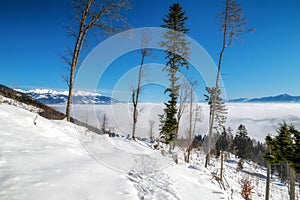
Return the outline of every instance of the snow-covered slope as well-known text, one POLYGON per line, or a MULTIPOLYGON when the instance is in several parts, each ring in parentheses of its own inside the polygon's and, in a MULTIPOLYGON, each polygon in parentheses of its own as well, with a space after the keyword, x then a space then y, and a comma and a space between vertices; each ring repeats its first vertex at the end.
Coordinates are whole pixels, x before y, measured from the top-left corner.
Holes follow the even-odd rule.
MULTIPOLYGON (((63 121, 50 121, 38 116, 35 126, 33 121, 37 114, 9 105, 1 104, 0 107, 0 169, 0 200, 23 199, 21 200, 47 199, 51 200, 56 199, 135 199, 135 191, 129 180, 125 176, 98 163, 86 150, 82 144, 79 135, 85 132, 85 129, 63 121)), ((107 138, 103 137, 104 141, 107 138)))
MULTIPOLYGON (((30 112, 11 105, 0 104, 0 150, 1 154, 0 161, 0 199, 31 199, 73 199, 142 199, 142 196, 146 199, 185 199, 192 195, 185 192, 184 188, 189 189, 194 188, 196 194, 203 190, 194 178, 191 182, 188 178, 179 182, 170 176, 180 173, 178 168, 167 158, 162 157, 159 152, 155 151, 143 144, 122 138, 110 138, 89 133, 83 128, 64 121, 50 121, 41 117, 37 118, 35 126, 33 122, 36 114, 30 112), (167 174, 168 169, 176 170, 171 175, 167 174)), ((206 183, 205 192, 214 199, 219 199, 221 190, 210 183, 206 183)))
MULTIPOLYGON (((104 135, 96 135, 79 126, 63 121, 51 121, 38 116, 36 120, 36 126, 33 122, 37 115, 21 108, 15 106, 1 103, 0 109, 0 200, 20 199, 24 200, 49 199, 70 199, 74 200, 89 199, 103 199, 107 200, 114 199, 123 199, 127 200, 142 199, 171 200, 175 199, 188 200, 212 200, 227 199, 231 197, 236 200, 241 200, 239 181, 250 172, 263 175, 258 177, 258 187, 255 186, 253 199, 264 199, 263 194, 265 169, 259 167, 253 171, 254 164, 246 164, 244 172, 236 173, 234 169, 236 160, 232 158, 231 162, 227 162, 225 171, 226 179, 229 184, 228 189, 222 190, 212 175, 218 170, 218 162, 213 160, 212 164, 208 170, 203 167, 204 155, 194 153, 190 164, 183 163, 179 149, 179 164, 177 165, 167 156, 162 156, 160 151, 152 150, 147 143, 140 141, 135 142, 127 138, 110 138, 104 135)), ((276 186, 277 182, 272 181, 272 199, 287 199, 287 186, 276 186)), ((250 174, 250 178, 257 177, 250 174)))
MULTIPOLYGON (((67 101, 68 95, 68 91, 59 91, 48 89, 43 89, 25 90, 17 89, 17 91, 28 94, 29 95, 35 99, 45 104, 65 104, 67 101)), ((110 104, 118 101, 109 97, 101 95, 102 94, 97 93, 82 91, 75 91, 73 95, 73 104, 110 104)))

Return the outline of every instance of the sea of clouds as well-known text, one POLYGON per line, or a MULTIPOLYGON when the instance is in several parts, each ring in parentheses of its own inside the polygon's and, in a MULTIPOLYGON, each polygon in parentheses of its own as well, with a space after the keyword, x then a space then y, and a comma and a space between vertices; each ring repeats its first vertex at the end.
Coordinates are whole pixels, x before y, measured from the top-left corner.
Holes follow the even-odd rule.
MULTIPOLYGON (((249 136, 261 141, 263 141, 267 134, 275 135, 279 124, 285 121, 289 124, 293 124, 296 128, 300 129, 300 104, 294 103, 228 103, 226 104, 228 111, 227 120, 225 126, 230 127, 234 130, 234 135, 240 123, 241 124, 245 125, 248 131, 249 136)), ((110 105, 73 105, 72 114, 77 119, 95 126, 99 126, 99 118, 105 113, 109 119, 109 125, 111 130, 124 135, 131 134, 132 128, 132 105, 125 103, 118 103, 110 105)), ((159 132, 159 117, 158 115, 163 113, 164 105, 163 103, 140 103, 139 108, 141 111, 138 119, 136 135, 141 137, 145 137, 149 136, 149 120, 155 120, 154 131, 157 136, 159 132)), ((201 121, 197 127, 196 134, 207 135, 208 127, 208 120, 209 108, 206 103, 198 103, 201 107, 201 121)), ((187 108, 183 116, 180 131, 181 136, 186 135, 189 116, 187 108)), ((55 105, 55 108, 63 112, 65 111, 65 106, 55 105)))

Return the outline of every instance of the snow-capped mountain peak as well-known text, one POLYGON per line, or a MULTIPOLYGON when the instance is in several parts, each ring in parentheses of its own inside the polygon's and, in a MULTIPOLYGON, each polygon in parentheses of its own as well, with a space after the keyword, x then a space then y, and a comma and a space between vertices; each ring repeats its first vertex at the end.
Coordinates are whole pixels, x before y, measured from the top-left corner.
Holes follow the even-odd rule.
MULTIPOLYGON (((28 90, 16 89, 17 91, 28 94, 29 95, 35 99, 45 104, 65 104, 67 101, 68 95, 68 91, 60 91, 49 89, 38 89, 28 90)), ((110 104, 118 101, 109 97, 101 95, 101 94, 96 92, 82 91, 74 91, 73 94, 73 104, 110 104)))

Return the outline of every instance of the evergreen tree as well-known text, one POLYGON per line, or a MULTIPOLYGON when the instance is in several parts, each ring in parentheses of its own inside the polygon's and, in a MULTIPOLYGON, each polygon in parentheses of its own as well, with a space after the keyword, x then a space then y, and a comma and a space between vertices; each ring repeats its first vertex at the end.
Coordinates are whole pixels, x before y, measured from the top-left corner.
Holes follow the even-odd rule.
POLYGON ((216 157, 218 158, 221 154, 221 152, 225 151, 229 148, 228 147, 227 133, 225 128, 223 128, 223 132, 221 134, 218 138, 216 145, 216 157))
POLYGON ((206 87, 206 91, 208 92, 208 95, 204 95, 208 101, 209 107, 210 105, 210 116, 212 116, 212 112, 214 112, 214 124, 213 128, 218 132, 224 131, 224 123, 226 122, 227 116, 227 109, 225 103, 225 102, 221 96, 221 91, 218 87, 218 89, 206 87))
POLYGON ((165 41, 161 41, 161 46, 165 48, 167 62, 164 70, 168 72, 169 79, 170 83, 170 87, 165 90, 165 93, 169 93, 169 99, 167 103, 165 103, 166 108, 164 109, 164 113, 161 117, 161 136, 164 140, 166 144, 168 144, 173 141, 177 139, 178 122, 176 118, 177 112, 177 104, 179 93, 180 86, 177 84, 179 78, 177 74, 179 67, 184 67, 188 68, 188 63, 187 59, 189 55, 188 41, 186 41, 185 34, 189 31, 185 26, 185 22, 187 18, 184 11, 179 3, 175 3, 169 7, 169 12, 163 20, 164 24, 161 26, 169 30, 164 34, 165 41))
POLYGON ((299 131, 295 129, 294 125, 288 125, 284 121, 280 126, 278 130, 278 134, 273 139, 270 135, 265 138, 266 142, 271 151, 265 154, 265 158, 270 164, 287 163, 288 169, 290 169, 290 190, 289 192, 290 196, 290 200, 295 200, 295 172, 300 174, 300 170, 299 153, 300 146, 299 139, 299 131))
POLYGON ((297 131, 293 125, 290 125, 289 128, 290 134, 291 132, 293 142, 291 146, 292 146, 292 151, 289 155, 288 153, 288 161, 290 162, 291 166, 295 171, 298 175, 300 172, 300 132, 298 130, 297 131))
POLYGON ((299 163, 300 157, 299 153, 300 147, 300 132, 292 125, 288 125, 284 121, 280 126, 278 130, 278 135, 273 138, 271 136, 267 136, 265 140, 266 140, 267 145, 270 147, 271 151, 265 155, 265 159, 270 163, 272 164, 276 164, 284 162, 286 162, 297 172, 295 173, 300 173, 300 161, 299 163))
POLYGON ((233 143, 235 147, 236 152, 236 156, 241 159, 241 161, 250 159, 251 157, 251 152, 253 145, 252 141, 248 136, 247 130, 245 126, 241 124, 238 128, 237 133, 234 139, 233 143))

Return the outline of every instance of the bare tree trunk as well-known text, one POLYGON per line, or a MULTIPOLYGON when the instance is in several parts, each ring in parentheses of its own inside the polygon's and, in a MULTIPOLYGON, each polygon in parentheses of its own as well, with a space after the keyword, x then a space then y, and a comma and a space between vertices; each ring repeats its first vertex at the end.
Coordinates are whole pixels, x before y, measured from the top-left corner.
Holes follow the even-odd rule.
POLYGON ((292 167, 291 168, 289 164, 288 166, 290 174, 290 186, 289 190, 290 200, 295 200, 295 171, 292 167))
POLYGON ((267 176, 266 185, 266 189, 265 200, 269 200, 269 196, 270 184, 270 176, 271 168, 269 163, 267 161, 267 176))
POLYGON ((85 28, 87 16, 92 2, 91 0, 88 0, 85 5, 84 9, 82 13, 79 30, 78 36, 75 44, 71 66, 69 81, 69 92, 66 110, 66 113, 67 121, 70 121, 71 117, 70 116, 72 100, 74 84, 74 79, 75 73, 77 66, 78 60, 82 47, 85 37, 87 33, 88 29, 85 28))
MULTIPOLYGON (((141 53, 142 51, 142 55, 141 62, 139 70, 138 79, 137 90, 133 89, 132 94, 133 112, 133 124, 132 135, 132 139, 135 140, 136 125, 138 117, 138 110, 137 105, 138 107, 140 93, 141 85, 141 80, 143 76, 143 70, 144 60, 147 55, 147 50, 146 48, 142 48, 141 53)), ((146 42, 148 41, 143 41, 146 42)))
MULTIPOLYGON (((177 117, 177 122, 178 124, 176 133, 176 137, 178 138, 178 134, 180 126, 182 116, 187 106, 186 105, 188 94, 187 95, 188 91, 189 85, 188 81, 184 80, 183 81, 180 87, 179 104, 178 108, 177 117)), ((175 143, 173 146, 173 150, 175 147, 175 143)))
POLYGON ((116 20, 119 22, 124 23, 124 20, 120 13, 124 10, 130 8, 126 0, 114 1, 108 1, 100 4, 101 6, 97 5, 99 3, 94 0, 79 0, 74 2, 73 8, 75 12, 75 19, 79 19, 79 30, 75 30, 69 27, 69 31, 76 39, 76 41, 72 53, 72 58, 71 62, 68 62, 70 66, 70 73, 68 87, 69 85, 69 91, 67 104, 66 109, 66 117, 69 122, 71 118, 70 114, 71 112, 71 107, 73 94, 74 84, 74 78, 78 63, 79 58, 83 44, 85 41, 86 36, 89 30, 95 27, 102 29, 106 33, 111 31, 117 29, 112 25, 111 20, 116 20), (98 20, 104 16, 103 15, 110 19, 108 22, 98 20), (96 4, 97 6, 92 6, 96 4))
POLYGON ((220 175, 220 182, 222 182, 223 178, 223 171, 224 157, 224 153, 222 149, 221 154, 221 162, 220 175))
MULTIPOLYGON (((213 123, 214 115, 210 114, 209 125, 208 141, 207 148, 205 164, 205 168, 207 168, 208 164, 210 161, 210 151, 211 139, 212 135, 213 123)), ((212 112, 211 110, 210 112, 212 112)))
POLYGON ((155 122, 154 120, 149 120, 149 122, 148 123, 150 128, 149 133, 150 140, 154 140, 153 130, 155 122))
POLYGON ((193 91, 194 84, 190 84, 189 89, 190 106, 189 111, 189 131, 188 140, 188 144, 187 153, 188 151, 187 159, 187 163, 189 162, 192 142, 193 126, 192 128, 193 120, 193 95, 194 89, 193 91))
MULTIPOLYGON (((219 81, 221 66, 223 55, 224 52, 226 47, 226 43, 227 27, 228 9, 228 0, 226 0, 225 13, 223 29, 223 39, 221 51, 220 51, 218 64, 217 75, 215 85, 215 89, 216 93, 217 93, 219 86, 219 81)), ((216 106, 215 103, 217 99, 217 94, 213 95, 212 104, 210 112, 209 128, 208 139, 208 151, 206 156, 205 167, 206 169, 208 164, 210 161, 210 152, 211 140, 215 115, 216 106)))
MULTIPOLYGON (((132 135, 132 139, 135 140, 136 125, 137 121, 137 114, 138 116, 137 110, 137 106, 138 104, 135 99, 134 92, 133 92, 132 96, 133 106, 133 110, 134 108, 133 113, 133 124, 132 135)), ((137 98, 138 100, 138 97, 137 98)))

